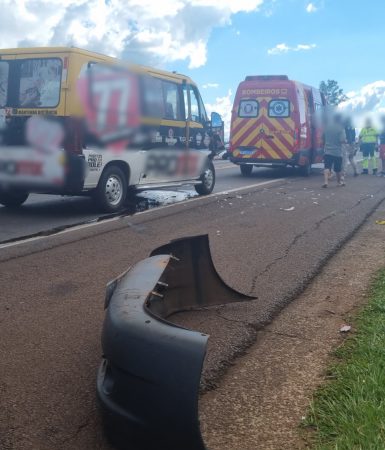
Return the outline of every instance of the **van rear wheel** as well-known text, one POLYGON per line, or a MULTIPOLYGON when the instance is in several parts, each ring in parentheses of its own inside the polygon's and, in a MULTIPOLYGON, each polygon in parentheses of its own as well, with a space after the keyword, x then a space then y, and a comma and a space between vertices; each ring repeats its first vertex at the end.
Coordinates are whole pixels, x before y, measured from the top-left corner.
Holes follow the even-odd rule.
POLYGON ((195 185, 195 189, 198 194, 203 195, 207 195, 211 194, 214 188, 215 184, 215 169, 212 161, 210 160, 209 160, 206 165, 205 170, 201 176, 200 178, 202 182, 201 184, 197 185, 195 185))
POLYGON ((249 164, 241 164, 240 167, 241 174, 244 176, 250 176, 252 172, 253 168, 253 166, 249 164))
POLYGON ((22 205, 27 199, 29 195, 29 193, 22 191, 21 191, 0 190, 0 204, 1 204, 7 207, 18 207, 22 205))
POLYGON ((111 165, 105 169, 99 181, 94 197, 99 207, 106 213, 112 213, 120 211, 125 203, 127 192, 127 182, 126 177, 121 169, 115 165, 111 165))

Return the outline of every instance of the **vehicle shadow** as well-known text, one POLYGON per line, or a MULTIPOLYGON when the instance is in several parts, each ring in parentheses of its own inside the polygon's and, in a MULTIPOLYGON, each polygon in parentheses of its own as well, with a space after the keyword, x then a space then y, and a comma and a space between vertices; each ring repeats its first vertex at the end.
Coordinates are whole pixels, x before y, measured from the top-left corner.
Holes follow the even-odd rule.
POLYGON ((194 191, 147 191, 137 194, 133 197, 129 197, 124 208, 119 212, 112 214, 102 213, 90 197, 65 197, 42 195, 41 201, 38 195, 34 195, 32 199, 21 206, 16 208, 7 208, 0 205, 0 222, 7 220, 14 223, 28 220, 28 222, 38 221, 42 223, 46 221, 60 222, 68 225, 68 222, 83 222, 103 219, 119 215, 128 215, 165 205, 182 201, 199 195, 194 191))
MULTIPOLYGON (((258 167, 254 167, 252 172, 249 176, 245 177, 239 172, 239 177, 247 178, 252 179, 265 179, 288 178, 304 178, 304 176, 299 168, 286 167, 272 168, 258 167)), ((310 176, 318 175, 322 174, 322 168, 316 167, 313 168, 310 176)))

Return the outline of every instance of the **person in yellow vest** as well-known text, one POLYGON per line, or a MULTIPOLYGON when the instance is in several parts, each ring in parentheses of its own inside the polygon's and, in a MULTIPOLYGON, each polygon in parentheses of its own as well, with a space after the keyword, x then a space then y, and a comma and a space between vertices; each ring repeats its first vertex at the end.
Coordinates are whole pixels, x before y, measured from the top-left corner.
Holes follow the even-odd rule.
POLYGON ((378 149, 378 138, 379 134, 377 130, 373 127, 371 119, 368 118, 365 123, 365 127, 360 131, 359 138, 360 148, 362 152, 363 156, 363 164, 362 162, 363 169, 362 174, 369 174, 369 158, 372 162, 372 169, 373 175, 377 175, 377 156, 375 153, 378 149))
POLYGON ((382 165, 381 170, 381 175, 379 176, 385 177, 385 116, 382 116, 381 119, 382 129, 379 136, 379 142, 380 148, 379 153, 382 165))

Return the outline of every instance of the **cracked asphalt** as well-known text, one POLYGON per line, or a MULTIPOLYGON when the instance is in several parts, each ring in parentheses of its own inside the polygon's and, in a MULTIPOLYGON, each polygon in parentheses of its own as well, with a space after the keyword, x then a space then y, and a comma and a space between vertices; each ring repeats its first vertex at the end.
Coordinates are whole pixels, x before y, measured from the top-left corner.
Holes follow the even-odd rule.
POLYGON ((101 357, 100 337, 102 321, 105 285, 132 264, 147 256, 154 248, 175 238, 208 233, 214 262, 222 278, 232 287, 254 296, 256 300, 176 315, 172 320, 211 335, 202 378, 202 391, 212 388, 228 365, 236 363, 235 357, 256 339, 257 331, 274 318, 275 314, 297 296, 325 263, 357 229, 385 197, 384 179, 372 177, 347 178, 347 186, 321 189, 322 176, 318 173, 307 179, 289 178, 284 181, 250 190, 178 205, 127 218, 7 248, 0 250, 0 361, 0 448, 6 450, 109 449, 102 432, 95 392, 96 373, 101 357))

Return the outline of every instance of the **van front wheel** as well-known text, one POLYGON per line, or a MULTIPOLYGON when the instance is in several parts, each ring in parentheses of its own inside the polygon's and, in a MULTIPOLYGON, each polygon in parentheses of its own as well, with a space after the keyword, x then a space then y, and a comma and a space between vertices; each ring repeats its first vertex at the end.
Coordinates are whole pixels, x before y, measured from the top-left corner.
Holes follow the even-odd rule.
POLYGON ((253 166, 249 164, 241 164, 240 167, 241 174, 244 176, 250 176, 252 172, 253 168, 253 166))
POLYGON ((107 213, 113 213, 118 211, 123 207, 127 193, 127 180, 122 170, 118 166, 112 165, 105 169, 99 181, 99 183, 95 193, 95 199, 102 210, 107 213))
POLYGON ((203 195, 207 195, 211 194, 214 188, 215 184, 215 169, 213 164, 211 160, 209 160, 206 166, 204 173, 202 174, 200 180, 201 178, 202 183, 198 185, 195 185, 195 189, 198 194, 203 195))

